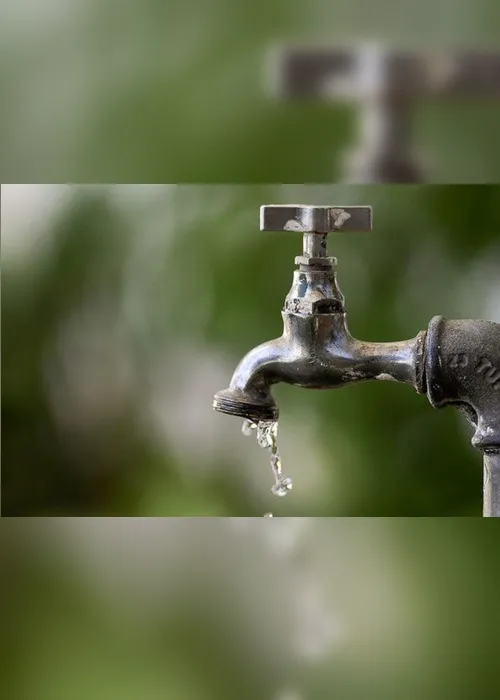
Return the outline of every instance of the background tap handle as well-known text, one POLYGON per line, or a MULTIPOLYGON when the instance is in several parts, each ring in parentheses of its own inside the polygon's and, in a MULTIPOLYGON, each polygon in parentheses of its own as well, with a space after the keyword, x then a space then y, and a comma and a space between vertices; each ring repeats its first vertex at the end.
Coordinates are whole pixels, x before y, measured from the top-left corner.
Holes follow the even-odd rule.
POLYGON ((333 45, 321 46, 288 44, 272 47, 269 57, 268 70, 272 77, 270 88, 274 94, 282 98, 317 98, 332 101, 347 101, 362 105, 374 99, 386 96, 418 102, 428 99, 446 101, 456 99, 472 99, 497 100, 500 96, 500 53, 497 49, 487 50, 462 50, 458 49, 422 50, 402 49, 381 43, 366 42, 351 46, 333 45))

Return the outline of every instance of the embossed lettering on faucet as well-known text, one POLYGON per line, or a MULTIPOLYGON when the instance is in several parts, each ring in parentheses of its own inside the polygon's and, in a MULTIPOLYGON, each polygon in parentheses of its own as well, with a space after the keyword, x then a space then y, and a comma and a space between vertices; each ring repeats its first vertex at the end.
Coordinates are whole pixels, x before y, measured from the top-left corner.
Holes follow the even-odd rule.
POLYGON ((333 220, 334 226, 336 228, 340 228, 347 220, 351 218, 351 215, 342 209, 335 209, 335 208, 331 210, 331 216, 333 220))
POLYGON ((463 354, 453 354, 449 356, 448 362, 448 366, 453 369, 459 368, 463 368, 467 367, 469 363, 469 359, 467 355, 462 353, 463 354))
POLYGON ((500 390, 500 369, 496 368, 487 358, 482 357, 476 367, 476 373, 481 375, 490 386, 491 384, 494 390, 500 390))

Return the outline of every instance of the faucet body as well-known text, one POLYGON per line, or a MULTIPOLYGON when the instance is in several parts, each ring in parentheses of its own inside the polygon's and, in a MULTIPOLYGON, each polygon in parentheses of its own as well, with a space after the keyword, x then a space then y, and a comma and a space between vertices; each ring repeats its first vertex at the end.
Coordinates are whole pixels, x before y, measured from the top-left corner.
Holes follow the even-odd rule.
MULTIPOLYGON (((484 454, 484 516, 500 518, 500 324, 481 320, 451 321, 438 316, 432 319, 426 331, 421 331, 412 339, 394 342, 364 342, 352 337, 348 329, 345 302, 336 279, 336 260, 326 256, 326 230, 333 230, 332 220, 318 207, 272 207, 267 220, 265 211, 261 228, 281 226, 283 230, 301 230, 304 234, 304 254, 296 258, 297 269, 282 311, 284 331, 281 337, 262 344, 250 351, 238 364, 228 388, 215 394, 213 406, 218 411, 248 419, 254 422, 277 420, 279 412, 271 391, 273 385, 282 382, 310 389, 340 388, 357 382, 371 380, 394 381, 410 385, 420 394, 426 394, 433 407, 456 406, 475 428, 472 444, 484 454), (311 234, 312 226, 319 230, 311 234)), ((354 207, 347 209, 333 209, 359 219, 350 226, 363 224, 356 209, 368 209, 354 207)), ((371 226, 371 215, 363 220, 365 226, 371 226)))
MULTIPOLYGON (((281 382, 311 389, 331 389, 362 381, 373 380, 399 381, 417 387, 422 384, 418 372, 422 370, 423 342, 423 333, 411 340, 389 343, 364 342, 353 338, 347 327, 347 315, 342 307, 335 311, 302 313, 285 310, 282 313, 284 329, 281 337, 262 344, 252 350, 241 360, 234 373, 228 390, 217 395, 216 408, 222 412, 235 413, 239 401, 240 415, 255 421, 278 419, 278 408, 270 392, 272 385, 281 382)), ((298 306, 301 301, 287 298, 289 302, 298 306)), ((306 273, 298 272, 296 276, 300 278, 306 273)))
POLYGON ((323 207, 291 207, 271 206, 261 208, 261 229, 299 231, 303 234, 303 254, 295 259, 296 266, 291 288, 285 299, 282 315, 284 329, 281 337, 263 344, 250 351, 241 361, 235 371, 228 389, 215 395, 214 407, 219 411, 243 416, 253 421, 278 419, 278 408, 270 392, 273 383, 283 382, 310 389, 328 389, 368 380, 387 380, 403 382, 419 388, 422 383, 423 333, 411 340, 391 343, 364 342, 353 338, 348 330, 344 296, 340 290, 336 275, 336 259, 327 255, 327 232, 338 229, 351 230, 369 230, 371 226, 371 209, 367 207, 333 208, 323 207))

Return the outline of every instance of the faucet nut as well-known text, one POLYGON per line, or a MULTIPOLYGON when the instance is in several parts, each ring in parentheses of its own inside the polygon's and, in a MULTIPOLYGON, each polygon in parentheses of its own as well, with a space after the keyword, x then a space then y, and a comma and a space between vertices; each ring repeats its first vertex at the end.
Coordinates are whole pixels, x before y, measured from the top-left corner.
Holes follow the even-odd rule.
POLYGON ((312 268, 319 268, 330 269, 336 266, 337 259, 334 257, 314 257, 305 255, 295 256, 295 265, 305 265, 312 268))

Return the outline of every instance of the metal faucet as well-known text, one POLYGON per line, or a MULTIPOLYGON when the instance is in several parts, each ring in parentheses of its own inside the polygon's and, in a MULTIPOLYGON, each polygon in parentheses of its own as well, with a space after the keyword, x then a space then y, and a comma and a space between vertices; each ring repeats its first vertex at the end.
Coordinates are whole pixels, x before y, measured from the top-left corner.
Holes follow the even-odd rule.
POLYGON ((372 209, 367 206, 342 207, 289 205, 266 205, 260 209, 260 230, 265 231, 289 231, 303 233, 303 254, 295 259, 296 266, 291 289, 286 297, 282 313, 284 328, 282 336, 254 348, 239 362, 228 388, 217 393, 212 404, 215 410, 255 422, 277 420, 280 411, 271 393, 272 385, 281 382, 312 389, 331 389, 367 380, 396 381, 411 385, 419 394, 425 394, 435 408, 453 404, 462 411, 476 429, 471 443, 484 454, 484 517, 500 517, 500 324, 481 320, 448 320, 438 316, 432 319, 427 330, 419 332, 413 339, 387 343, 361 341, 352 337, 348 329, 345 301, 336 279, 337 259, 327 256, 327 234, 340 231, 368 231, 372 229, 372 209))
POLYGON ((284 46, 274 50, 271 71, 273 78, 272 92, 283 98, 323 99, 333 103, 346 103, 358 106, 358 142, 346 158, 346 178, 348 182, 365 183, 375 182, 416 183, 428 180, 426 170, 414 149, 412 126, 416 105, 424 100, 441 101, 468 99, 500 100, 500 53, 496 51, 447 51, 433 52, 396 49, 382 44, 366 43, 355 47, 284 46))

